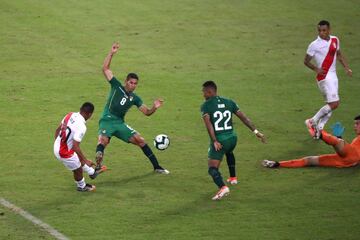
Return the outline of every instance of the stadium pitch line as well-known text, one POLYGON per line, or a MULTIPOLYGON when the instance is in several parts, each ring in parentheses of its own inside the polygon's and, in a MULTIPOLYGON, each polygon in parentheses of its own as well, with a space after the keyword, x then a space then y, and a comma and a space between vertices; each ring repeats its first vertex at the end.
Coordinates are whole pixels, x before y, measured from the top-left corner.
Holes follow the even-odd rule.
POLYGON ((43 229, 51 235, 55 237, 56 239, 61 240, 68 240, 70 239, 46 223, 35 217, 29 213, 13 204, 3 198, 0 198, 0 204, 5 207, 9 209, 15 213, 20 215, 26 219, 30 221, 34 224, 37 225, 43 229))

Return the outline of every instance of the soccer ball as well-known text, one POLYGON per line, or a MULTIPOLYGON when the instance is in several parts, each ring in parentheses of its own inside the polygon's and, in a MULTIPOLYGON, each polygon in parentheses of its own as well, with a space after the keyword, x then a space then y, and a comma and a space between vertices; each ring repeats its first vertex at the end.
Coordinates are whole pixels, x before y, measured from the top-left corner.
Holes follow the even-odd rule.
POLYGON ((154 140, 154 146, 159 150, 163 150, 167 149, 170 143, 170 140, 168 136, 164 134, 160 134, 156 136, 154 140))

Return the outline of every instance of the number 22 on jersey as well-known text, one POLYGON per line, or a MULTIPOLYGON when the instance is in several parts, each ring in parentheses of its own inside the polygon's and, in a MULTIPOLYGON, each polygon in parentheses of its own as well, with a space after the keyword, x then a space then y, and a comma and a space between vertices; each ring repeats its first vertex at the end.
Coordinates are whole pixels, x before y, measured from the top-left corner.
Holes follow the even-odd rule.
POLYGON ((231 119, 232 113, 228 110, 227 110, 223 112, 219 111, 214 112, 213 115, 214 119, 216 119, 215 124, 214 122, 215 131, 231 130, 232 128, 232 127, 229 123, 231 119), (222 122, 223 119, 225 119, 226 120, 222 122))

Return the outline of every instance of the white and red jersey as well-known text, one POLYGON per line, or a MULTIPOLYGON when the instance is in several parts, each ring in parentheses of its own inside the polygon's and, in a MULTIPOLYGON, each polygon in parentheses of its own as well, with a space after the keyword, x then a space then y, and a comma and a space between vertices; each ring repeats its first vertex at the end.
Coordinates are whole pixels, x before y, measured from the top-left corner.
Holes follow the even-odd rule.
POLYGON ((71 112, 66 115, 61 122, 61 129, 59 135, 56 139, 54 145, 54 151, 55 155, 59 156, 62 158, 71 158, 74 154, 74 150, 72 149, 73 145, 73 141, 81 142, 86 132, 86 122, 83 116, 79 113, 73 113, 71 112))
POLYGON ((330 36, 330 40, 325 40, 319 37, 315 40, 309 45, 306 54, 314 58, 316 63, 317 67, 323 69, 324 73, 323 75, 317 75, 317 80, 320 81, 325 79, 327 75, 328 72, 336 72, 336 58, 337 52, 340 48, 340 44, 339 39, 335 36, 330 36))

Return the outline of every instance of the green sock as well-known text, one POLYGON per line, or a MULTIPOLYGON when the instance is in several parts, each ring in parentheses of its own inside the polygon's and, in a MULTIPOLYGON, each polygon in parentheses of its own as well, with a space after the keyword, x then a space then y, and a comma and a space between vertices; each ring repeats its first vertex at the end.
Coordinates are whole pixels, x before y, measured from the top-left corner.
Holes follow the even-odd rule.
POLYGON ((227 164, 229 169, 230 177, 236 177, 235 160, 234 154, 231 152, 232 153, 227 153, 226 156, 227 164))
POLYGON ((214 183, 220 188, 226 185, 224 183, 222 177, 218 169, 219 168, 213 167, 209 167, 208 171, 209 175, 213 178, 214 183))
POLYGON ((154 168, 154 169, 158 169, 161 168, 158 162, 156 157, 148 145, 147 144, 141 148, 143 152, 148 158, 152 164, 154 168))

